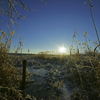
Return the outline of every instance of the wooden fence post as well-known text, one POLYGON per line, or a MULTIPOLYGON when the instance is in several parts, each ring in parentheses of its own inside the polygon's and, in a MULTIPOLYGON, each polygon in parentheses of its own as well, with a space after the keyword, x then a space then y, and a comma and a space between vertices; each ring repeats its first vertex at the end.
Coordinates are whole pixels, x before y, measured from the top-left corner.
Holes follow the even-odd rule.
POLYGON ((24 89, 25 88, 25 84, 26 72, 26 60, 23 60, 23 66, 22 79, 22 88, 24 89))
POLYGON ((71 57, 71 48, 70 50, 70 59, 71 57))

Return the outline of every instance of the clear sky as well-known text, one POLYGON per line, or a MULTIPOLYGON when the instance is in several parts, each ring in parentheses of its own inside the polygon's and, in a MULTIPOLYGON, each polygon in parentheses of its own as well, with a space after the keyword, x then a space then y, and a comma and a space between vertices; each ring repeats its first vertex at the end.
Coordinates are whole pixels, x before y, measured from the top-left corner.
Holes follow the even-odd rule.
MULTIPOLYGON (((90 39, 90 45, 92 46, 93 43, 92 42, 96 40, 97 40, 96 33, 93 24, 89 8, 89 6, 84 4, 84 2, 88 2, 88 0, 43 0, 48 4, 46 5, 40 0, 22 0, 25 5, 31 8, 36 9, 40 9, 37 11, 32 11, 30 12, 26 11, 19 7, 17 7, 17 9, 21 15, 25 16, 26 18, 22 20, 20 18, 20 22, 19 27, 22 31, 18 30, 15 25, 12 29, 15 29, 15 33, 14 37, 12 41, 12 50, 15 45, 18 45, 18 34, 25 40, 23 43, 23 53, 28 52, 28 47, 30 51, 30 53, 37 53, 41 51, 45 51, 58 50, 60 46, 61 47, 63 46, 69 51, 70 44, 71 46, 72 44, 72 37, 74 33, 76 27, 77 29, 77 33, 80 35, 77 35, 77 41, 84 42, 83 36, 85 30, 88 34, 86 39, 90 39), (93 35, 93 36, 91 35, 92 33, 93 35)), ((90 3, 94 6, 94 10, 92 7, 92 10, 95 22, 97 27, 98 33, 99 35, 100 33, 100 0, 92 0, 93 3, 90 3)), ((0 27, 2 29, 5 31, 7 31, 7 29, 6 24, 9 22, 7 22, 1 26, 0 27)), ((76 45, 76 43, 73 44, 75 47, 76 45)))

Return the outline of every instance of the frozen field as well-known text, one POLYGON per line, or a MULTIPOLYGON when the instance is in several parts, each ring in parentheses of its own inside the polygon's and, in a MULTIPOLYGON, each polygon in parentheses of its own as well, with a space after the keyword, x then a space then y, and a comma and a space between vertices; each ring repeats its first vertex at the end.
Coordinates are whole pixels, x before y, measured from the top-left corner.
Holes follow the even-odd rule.
MULTIPOLYGON (((96 87, 94 88, 94 85, 97 84, 98 80, 96 74, 97 76, 98 71, 97 66, 98 66, 98 62, 97 60, 93 60, 92 56, 88 56, 82 55, 79 59, 75 56, 72 56, 71 58, 68 56, 58 56, 50 57, 52 56, 46 57, 41 57, 28 56, 24 56, 23 59, 27 60, 27 73, 30 74, 30 77, 28 81, 27 82, 25 90, 25 94, 28 94, 35 97, 36 99, 37 100, 77 100, 83 98, 82 100, 88 99, 86 100, 92 100, 92 95, 94 99, 95 98, 98 98, 99 88, 100 87, 96 87), (95 95, 92 94, 93 90, 91 89, 93 88, 98 92, 95 92, 95 95)), ((17 58, 15 63, 17 63, 17 68, 18 66, 21 70, 22 68, 22 62, 17 58)))
MULTIPOLYGON (((61 62, 57 60, 53 61, 55 60, 48 60, 44 59, 44 60, 40 58, 31 58, 25 57, 23 58, 27 60, 27 69, 31 74, 29 83, 26 86, 25 93, 28 94, 32 95, 38 99, 38 100, 42 99, 45 100, 71 100, 70 97, 70 96, 72 92, 71 88, 69 86, 69 80, 68 82, 64 76, 66 76, 68 74, 66 70, 67 66, 66 65, 66 61, 63 61, 61 62)), ((20 65, 18 66, 22 66, 22 63, 19 61, 16 62, 20 65)))

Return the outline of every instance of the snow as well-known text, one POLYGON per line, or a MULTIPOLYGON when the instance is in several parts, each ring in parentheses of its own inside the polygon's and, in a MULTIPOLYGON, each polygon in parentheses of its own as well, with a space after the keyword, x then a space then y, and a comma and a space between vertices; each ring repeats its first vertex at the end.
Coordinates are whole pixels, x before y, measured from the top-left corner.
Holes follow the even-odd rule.
MULTIPOLYGON (((53 86, 51 87, 55 87, 59 88, 57 90, 61 91, 62 93, 61 97, 60 95, 61 99, 62 100, 71 100, 70 96, 72 92, 69 88, 68 84, 64 82, 63 81, 63 85, 60 81, 65 78, 64 77, 64 76, 60 74, 64 72, 65 73, 67 72, 61 69, 64 69, 65 62, 64 62, 60 64, 59 63, 59 62, 51 60, 50 61, 39 59, 33 58, 35 59, 29 59, 25 58, 27 61, 27 69, 31 74, 31 80, 29 84, 30 84, 32 85, 27 88, 26 89, 27 93, 26 91, 27 94, 29 91, 29 95, 31 92, 30 92, 33 88, 34 90, 34 86, 32 86, 34 82, 35 83, 37 81, 41 82, 40 83, 40 84, 44 84, 44 82, 47 82, 48 84, 47 80, 49 80, 49 85, 53 86), (57 87, 60 83, 61 85, 61 89, 59 85, 59 87, 57 87), (53 83, 51 82, 52 80, 53 82, 53 83)), ((18 61, 19 64, 23 64, 22 63, 18 61)), ((48 85, 47 88, 48 90, 48 85)))

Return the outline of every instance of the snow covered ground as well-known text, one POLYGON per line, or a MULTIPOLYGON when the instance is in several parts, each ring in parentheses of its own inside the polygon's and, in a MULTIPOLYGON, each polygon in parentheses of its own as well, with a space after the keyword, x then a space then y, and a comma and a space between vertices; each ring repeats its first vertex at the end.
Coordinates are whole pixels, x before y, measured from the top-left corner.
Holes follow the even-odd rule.
MULTIPOLYGON (((44 60, 36 58, 31 59, 23 58, 27 60, 27 68, 30 73, 31 71, 31 76, 30 80, 31 79, 29 83, 27 84, 26 88, 25 93, 28 94, 32 95, 40 100, 40 99, 47 100, 51 100, 49 99, 56 100, 71 100, 70 96, 72 92, 72 91, 69 86, 68 83, 68 81, 64 78, 65 72, 67 76, 68 72, 67 74, 65 69, 66 65, 66 62, 59 63, 59 61, 48 60, 44 60)), ((21 63, 20 63, 21 65, 23 64, 21 63)))

